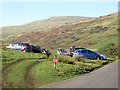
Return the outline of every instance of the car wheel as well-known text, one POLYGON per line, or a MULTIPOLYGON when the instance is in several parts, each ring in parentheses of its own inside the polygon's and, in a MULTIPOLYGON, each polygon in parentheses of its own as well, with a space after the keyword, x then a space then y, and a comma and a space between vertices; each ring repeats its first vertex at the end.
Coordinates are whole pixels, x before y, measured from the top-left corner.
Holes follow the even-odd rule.
POLYGON ((100 57, 98 56, 95 58, 98 60, 100 60, 100 57))
POLYGON ((23 50, 23 52, 26 52, 26 50, 23 50))

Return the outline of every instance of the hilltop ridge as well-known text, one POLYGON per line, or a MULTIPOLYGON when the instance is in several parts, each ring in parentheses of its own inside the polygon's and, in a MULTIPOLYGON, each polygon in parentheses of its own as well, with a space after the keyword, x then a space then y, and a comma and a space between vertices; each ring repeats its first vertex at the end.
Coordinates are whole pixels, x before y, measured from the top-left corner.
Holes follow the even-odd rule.
POLYGON ((26 33, 39 31, 44 30, 50 29, 53 28, 59 27, 63 25, 75 23, 84 21, 94 19, 91 17, 87 17, 73 16, 60 16, 56 17, 52 17, 47 19, 34 21, 32 22, 21 25, 16 26, 12 26, 2 27, 2 34, 3 38, 8 37, 10 36, 8 35, 16 36, 14 35, 22 34, 26 33))

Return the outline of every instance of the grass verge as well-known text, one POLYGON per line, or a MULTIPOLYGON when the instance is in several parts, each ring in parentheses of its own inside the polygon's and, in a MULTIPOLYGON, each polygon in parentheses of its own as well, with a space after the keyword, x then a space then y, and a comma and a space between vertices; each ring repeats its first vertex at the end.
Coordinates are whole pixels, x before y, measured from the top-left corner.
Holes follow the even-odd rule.
POLYGON ((107 64, 113 62, 114 60, 113 61, 109 59, 105 60, 91 60, 83 58, 80 60, 75 60, 75 59, 68 56, 62 55, 57 55, 59 61, 56 66, 56 70, 54 67, 54 65, 52 61, 53 55, 55 55, 55 53, 52 55, 47 59, 43 62, 36 64, 37 63, 35 62, 40 60, 35 60, 34 57, 39 58, 44 56, 40 54, 28 53, 19 52, 17 51, 7 50, 3 52, 5 53, 2 55, 6 56, 6 60, 3 62, 8 62, 8 63, 12 61, 13 59, 13 61, 18 58, 29 58, 27 59, 29 60, 24 60, 19 62, 12 65, 4 71, 6 73, 3 73, 3 87, 12 88, 28 88, 28 86, 32 88, 36 88, 44 85, 56 82, 68 79, 82 74, 88 73, 107 64), (28 59, 30 58, 30 57, 34 59, 33 60, 28 59), (28 78, 25 78, 25 76, 28 76, 28 78), (6 51, 7 54, 5 54, 6 51), (31 81, 30 82, 30 83, 27 82, 31 81), (12 60, 10 59, 13 58, 12 60), (27 80, 26 82, 24 81, 27 80), (22 55, 23 53, 23 57, 22 55), (32 54, 32 56, 30 55, 32 54), (7 60, 8 59, 10 60, 7 60))

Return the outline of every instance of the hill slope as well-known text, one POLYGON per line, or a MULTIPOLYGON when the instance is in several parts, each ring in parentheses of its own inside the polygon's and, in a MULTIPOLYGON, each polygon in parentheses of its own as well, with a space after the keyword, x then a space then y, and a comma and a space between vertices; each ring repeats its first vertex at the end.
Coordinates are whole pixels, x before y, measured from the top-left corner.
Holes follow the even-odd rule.
POLYGON ((60 47, 68 48, 73 45, 77 46, 78 47, 85 47, 93 49, 97 49, 103 52, 104 53, 110 54, 114 54, 116 55, 118 51, 118 14, 116 13, 115 13, 108 15, 104 16, 100 16, 100 17, 93 20, 87 21, 82 22, 69 25, 67 25, 61 26, 57 28, 53 28, 46 31, 40 31, 27 34, 25 34, 21 36, 20 35, 16 41, 24 42, 28 42, 40 45, 41 46, 48 48, 62 48, 60 47))
POLYGON ((57 27, 51 28, 47 30, 37 31, 24 34, 20 35, 19 35, 14 39, 11 38, 11 41, 9 38, 9 41, 16 42, 26 42, 36 44, 49 49, 64 48, 68 48, 73 45, 77 47, 84 47, 92 49, 96 49, 100 52, 105 54, 108 55, 113 56, 111 55, 117 56, 118 54, 118 13, 113 13, 105 16, 101 16, 97 18, 90 20, 80 22, 69 24, 64 25, 57 27))
POLYGON ((93 19, 94 18, 89 17, 85 17, 73 16, 60 16, 58 17, 52 17, 44 20, 40 20, 25 24, 24 25, 16 26, 3 27, 1 28, 2 30, 2 34, 3 38, 8 37, 8 38, 13 37, 16 35, 21 34, 28 33, 29 32, 33 32, 49 29, 54 27, 58 27, 64 25, 73 23, 80 22, 93 19))

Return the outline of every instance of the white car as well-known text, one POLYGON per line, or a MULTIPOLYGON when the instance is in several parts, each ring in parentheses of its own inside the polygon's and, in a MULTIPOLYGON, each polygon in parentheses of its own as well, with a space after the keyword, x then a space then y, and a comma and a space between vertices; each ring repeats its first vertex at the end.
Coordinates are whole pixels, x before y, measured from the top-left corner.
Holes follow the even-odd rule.
POLYGON ((21 50, 28 44, 26 43, 13 43, 5 47, 8 49, 10 49, 21 50))

